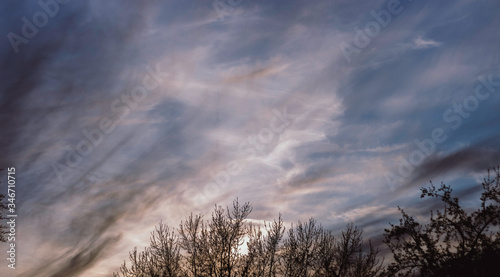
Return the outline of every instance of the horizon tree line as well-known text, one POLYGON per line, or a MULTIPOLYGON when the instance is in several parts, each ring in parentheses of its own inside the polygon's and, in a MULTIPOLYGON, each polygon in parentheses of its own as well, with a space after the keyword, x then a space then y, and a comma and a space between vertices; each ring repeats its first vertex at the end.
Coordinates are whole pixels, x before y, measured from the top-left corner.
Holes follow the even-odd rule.
MULTIPOLYGON (((390 224, 389 228, 384 230, 384 242, 392 256, 387 264, 370 241, 363 241, 363 230, 349 222, 337 237, 330 230, 326 230, 312 217, 306 222, 299 221, 287 229, 280 213, 276 219, 261 226, 245 222, 253 208, 248 202, 240 204, 238 199, 234 200, 232 208, 216 206, 209 220, 205 220, 202 215, 191 215, 175 229, 161 222, 151 234, 149 246, 142 251, 135 249, 129 253, 129 261, 122 264, 117 272, 112 273, 116 277, 161 277, 165 276, 222 277, 258 276, 279 277, 367 277, 390 276, 475 276, 479 277, 498 276, 500 269, 500 166, 489 171, 482 183, 479 207, 472 211, 465 210, 449 185, 442 183, 438 188, 431 182, 430 186, 421 188, 421 198, 433 198, 443 203, 443 209, 431 210, 430 218, 422 224, 398 206, 401 216, 398 224, 390 224), (246 246, 246 251, 242 251, 242 246, 246 246)), ((0 193, 0 220, 5 209, 0 193)), ((3 225, 0 225, 0 241, 5 242, 3 225)))
POLYGON ((458 198, 453 196, 451 187, 443 183, 438 188, 431 182, 430 186, 421 188, 421 198, 435 198, 443 204, 443 209, 432 211, 429 221, 420 223, 398 206, 402 217, 397 224, 390 224, 390 228, 384 230, 384 242, 392 256, 390 262, 386 264, 370 240, 364 241, 362 235, 364 231, 350 222, 338 236, 325 229, 312 218, 305 222, 298 221, 287 230, 284 225, 281 214, 272 222, 259 226, 245 222, 253 207, 247 202, 241 205, 237 199, 233 201, 232 208, 216 206, 209 220, 204 220, 202 215, 191 215, 174 230, 161 222, 151 234, 150 246, 139 252, 136 247, 129 255, 129 264, 125 261, 113 276, 167 276, 224 277, 238 276, 329 277, 427 276, 487 276, 498 276, 500 269, 500 167, 489 170, 483 182, 479 208, 469 213, 461 205, 458 198), (240 249, 245 243, 246 253, 240 249))

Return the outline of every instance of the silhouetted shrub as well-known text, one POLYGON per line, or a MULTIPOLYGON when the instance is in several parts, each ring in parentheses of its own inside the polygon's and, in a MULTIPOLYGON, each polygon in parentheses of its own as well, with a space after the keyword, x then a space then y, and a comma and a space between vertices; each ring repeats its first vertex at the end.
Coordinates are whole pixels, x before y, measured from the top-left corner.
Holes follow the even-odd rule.
POLYGON ((403 217, 398 225, 391 225, 391 229, 386 229, 385 241, 391 250, 395 261, 388 266, 388 273, 397 276, 498 276, 500 269, 500 241, 499 237, 500 211, 500 172, 498 168, 493 170, 494 176, 490 175, 490 171, 482 184, 483 190, 480 198, 481 202, 480 208, 471 213, 467 213, 460 204, 458 198, 452 196, 452 187, 443 184, 438 188, 431 184, 430 188, 422 188, 421 198, 430 197, 439 199, 446 205, 442 211, 431 212, 430 222, 423 225, 410 216, 401 209, 403 217))

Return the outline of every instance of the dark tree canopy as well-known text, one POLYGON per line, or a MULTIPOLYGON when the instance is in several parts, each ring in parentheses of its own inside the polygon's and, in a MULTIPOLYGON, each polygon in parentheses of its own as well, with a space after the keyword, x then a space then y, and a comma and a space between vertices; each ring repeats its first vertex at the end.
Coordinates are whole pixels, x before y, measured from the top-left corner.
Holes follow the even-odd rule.
POLYGON ((488 176, 482 183, 483 190, 480 199, 480 208, 472 212, 468 212, 461 206, 458 198, 452 196, 452 187, 442 184, 438 189, 431 183, 430 187, 421 189, 421 198, 427 197, 436 198, 443 202, 445 206, 443 210, 432 212, 429 223, 425 224, 420 223, 400 209, 403 217, 398 225, 391 225, 391 229, 386 230, 385 241, 391 250, 395 261, 388 266, 389 273, 400 276, 498 276, 500 269, 500 241, 499 237, 500 209, 500 172, 498 168, 492 172, 488 171, 488 176))

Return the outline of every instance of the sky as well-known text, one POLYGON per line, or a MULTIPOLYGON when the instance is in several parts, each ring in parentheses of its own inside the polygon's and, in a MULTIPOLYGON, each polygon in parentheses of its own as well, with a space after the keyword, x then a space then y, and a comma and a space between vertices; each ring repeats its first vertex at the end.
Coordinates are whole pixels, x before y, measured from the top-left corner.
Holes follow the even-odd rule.
POLYGON ((160 221, 174 228, 191 213, 209 215, 215 205, 228 206, 237 198, 254 206, 248 220, 257 223, 274 220, 281 212, 286 225, 313 217, 326 228, 338 233, 349 221, 364 229, 364 238, 371 238, 383 251, 382 230, 399 221, 398 205, 420 220, 429 217, 429 211, 440 203, 420 198, 420 188, 432 182, 450 184, 466 206, 474 207, 486 170, 500 164, 500 51, 500 2, 493 0, 428 1, 423 0, 355 1, 202 0, 184 1, 76 1, 54 0, 28 1, 8 0, 0 2, 0 66, 0 141, 1 193, 7 193, 7 167, 16 167, 16 270, 7 267, 7 244, 2 244, 0 276, 108 276, 117 269, 135 245, 141 249, 149 243, 149 234, 160 221))

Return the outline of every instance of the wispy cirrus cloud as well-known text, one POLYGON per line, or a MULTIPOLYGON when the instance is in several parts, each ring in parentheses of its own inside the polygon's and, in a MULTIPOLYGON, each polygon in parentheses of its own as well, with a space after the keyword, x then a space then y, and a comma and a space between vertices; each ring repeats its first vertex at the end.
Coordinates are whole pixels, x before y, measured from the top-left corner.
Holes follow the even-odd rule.
MULTIPOLYGON (((478 174, 498 162, 498 92, 488 91, 491 95, 469 116, 461 118, 461 127, 453 131, 442 114, 474 93, 480 76, 500 76, 497 31, 497 1, 457 1, 452 4, 432 1, 403 1, 404 10, 348 64, 338 43, 354 39, 353 28, 374 20, 370 12, 387 9, 387 1, 282 2, 248 0, 238 6, 237 11, 221 20, 211 3, 164 2, 68 2, 16 55, 7 39, 0 45, 1 61, 5 69, 0 75, 1 127, 0 162, 2 166, 17 166, 20 182, 18 196, 19 212, 19 276, 107 276, 119 266, 133 247, 146 245, 150 230, 161 220, 174 227, 192 211, 209 213, 215 204, 226 205, 236 197, 253 203, 252 221, 272 220, 281 211, 287 223, 314 216, 328 228, 339 231, 350 220, 367 230, 364 236, 378 238, 389 221, 396 220, 395 207, 400 204, 423 214, 433 206, 418 203, 418 189, 430 180, 453 182, 465 196, 473 194, 478 174), (438 127, 447 131, 448 139, 411 171, 409 177, 391 191, 385 177, 417 148, 415 140, 424 140, 438 127), (116 122, 116 128, 76 166, 70 166, 66 158, 86 136, 81 131, 97 128, 105 116, 116 122), (145 68, 158 65, 165 74, 160 85, 138 103, 127 98, 148 72, 145 68), (276 115, 275 110, 297 115, 266 144, 258 141, 276 115), (230 162, 237 162, 239 170, 222 189, 205 192, 230 162), (61 183, 51 166, 56 161, 68 167, 61 183), (200 193, 206 201, 198 202, 200 193), (118 120, 123 111, 129 112, 118 120)), ((23 23, 20 18, 39 8, 37 2, 2 2, 1 33, 20 32, 23 23)))

